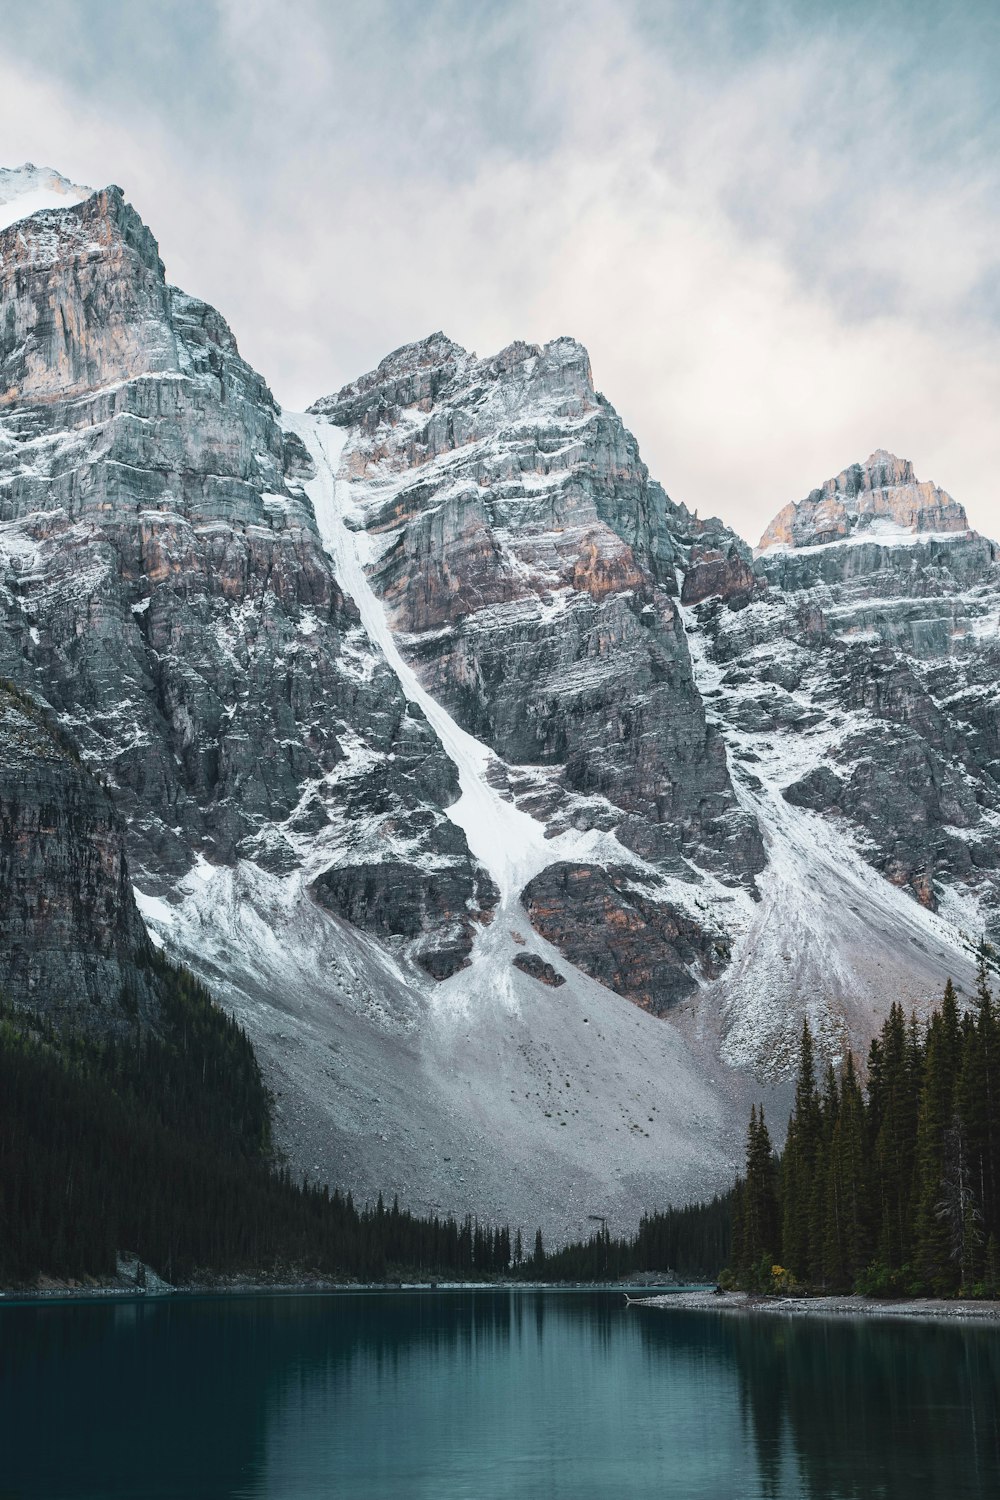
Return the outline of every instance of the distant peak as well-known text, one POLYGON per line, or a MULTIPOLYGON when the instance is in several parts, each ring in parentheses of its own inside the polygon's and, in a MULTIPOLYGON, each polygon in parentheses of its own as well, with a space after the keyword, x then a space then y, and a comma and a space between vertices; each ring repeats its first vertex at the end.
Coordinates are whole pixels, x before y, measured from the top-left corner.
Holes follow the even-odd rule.
POLYGON ((445 358, 455 356, 464 356, 466 351, 442 331, 439 330, 420 339, 399 347, 384 358, 381 365, 400 362, 412 357, 428 356, 436 358, 445 358))
POLYGON ((74 183, 53 169, 36 166, 29 161, 16 168, 0 168, 0 230, 41 211, 70 207, 90 197, 93 192, 91 188, 74 183))
POLYGON ((438 331, 421 339, 401 346, 385 356, 373 372, 362 380, 397 375, 402 372, 453 363, 466 357, 466 351, 442 332, 438 331))
POLYGON ((917 480, 911 461, 880 447, 863 462, 853 464, 809 494, 804 500, 787 505, 766 528, 758 550, 780 547, 794 548, 869 538, 891 543, 891 537, 968 531, 968 522, 963 506, 932 482, 917 480))
POLYGON ((880 485, 897 484, 918 484, 910 459, 901 459, 886 449, 880 448, 874 451, 863 464, 853 466, 869 477, 872 483, 880 485))
POLYGON ((342 388, 335 394, 322 398, 309 407, 309 411, 327 416, 332 420, 354 420, 361 411, 379 403, 404 404, 429 399, 432 392, 448 374, 470 357, 466 351, 439 330, 419 340, 400 346, 382 359, 378 366, 342 388))

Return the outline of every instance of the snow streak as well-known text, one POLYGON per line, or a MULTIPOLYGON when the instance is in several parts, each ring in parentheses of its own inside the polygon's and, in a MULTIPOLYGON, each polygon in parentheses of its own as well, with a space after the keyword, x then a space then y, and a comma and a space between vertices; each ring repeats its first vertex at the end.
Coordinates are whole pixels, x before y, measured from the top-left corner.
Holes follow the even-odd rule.
POLYGON ((380 649, 408 699, 420 707, 457 770, 462 795, 445 813, 464 832, 471 854, 488 870, 501 893, 502 905, 513 905, 529 880, 552 862, 566 858, 593 857, 593 840, 574 833, 547 840, 541 823, 506 800, 488 783, 487 770, 494 752, 459 726, 445 708, 427 692, 400 653, 390 629, 382 601, 376 596, 365 571, 363 555, 369 541, 365 532, 351 529, 344 518, 350 506, 350 483, 336 476, 349 433, 316 416, 284 414, 283 423, 303 440, 315 462, 318 475, 304 486, 313 504, 321 539, 333 563, 339 585, 355 602, 370 640, 380 649))

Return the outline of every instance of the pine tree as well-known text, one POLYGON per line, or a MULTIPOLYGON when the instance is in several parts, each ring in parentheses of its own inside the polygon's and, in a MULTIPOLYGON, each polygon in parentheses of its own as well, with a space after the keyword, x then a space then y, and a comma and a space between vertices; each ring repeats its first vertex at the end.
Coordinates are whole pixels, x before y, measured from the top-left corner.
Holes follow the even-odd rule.
POLYGON ((894 1273, 908 1263, 912 1248, 913 1230, 913 1194, 917 1109, 922 1053, 914 1025, 908 1028, 901 1006, 893 1004, 881 1035, 878 1057, 879 1071, 877 1100, 878 1128, 874 1140, 879 1258, 887 1270, 894 1273))
POLYGON ((863 1093, 855 1070, 853 1054, 849 1052, 842 1084, 841 1111, 838 1123, 839 1137, 838 1158, 844 1196, 844 1261, 847 1285, 853 1287, 871 1256, 871 1179, 863 1093))
POLYGON ((794 1105, 782 1160, 782 1230, 783 1260, 799 1280, 807 1282, 813 1277, 816 1210, 816 1169, 821 1133, 821 1108, 816 1086, 813 1039, 807 1018, 803 1023, 794 1105))
POLYGON ((743 1191, 742 1218, 742 1272, 752 1277, 763 1262, 773 1262, 780 1254, 780 1224, 777 1191, 777 1168, 762 1105, 759 1111, 752 1106, 746 1152, 746 1175, 743 1191))
POLYGON ((964 1130, 972 1185, 986 1235, 1000 1232, 1000 1080, 1000 1022, 987 979, 986 948, 981 945, 977 978, 976 1011, 964 1036, 961 1070, 958 1085, 958 1108, 964 1130))
POLYGON ((543 1241, 542 1231, 539 1226, 536 1230, 534 1245, 534 1249, 532 1261, 533 1268, 537 1273, 544 1267, 546 1258, 543 1241))
POLYGON ((826 1231, 830 1194, 834 1194, 834 1203, 840 1205, 835 1183, 830 1183, 833 1167, 833 1139, 839 1112, 839 1094, 836 1076, 832 1065, 828 1063, 820 1105, 820 1115, 818 1139, 813 1164, 812 1182, 809 1200, 809 1231, 810 1263, 813 1283, 825 1290, 828 1286, 826 1231))
POLYGON ((957 1112, 956 1094, 961 1042, 955 991, 949 980, 941 1009, 930 1020, 923 1060, 923 1077, 916 1131, 915 1172, 914 1258, 919 1281, 938 1295, 954 1290, 963 1260, 961 1249, 966 1216, 966 1195, 969 1176, 964 1131, 957 1112))

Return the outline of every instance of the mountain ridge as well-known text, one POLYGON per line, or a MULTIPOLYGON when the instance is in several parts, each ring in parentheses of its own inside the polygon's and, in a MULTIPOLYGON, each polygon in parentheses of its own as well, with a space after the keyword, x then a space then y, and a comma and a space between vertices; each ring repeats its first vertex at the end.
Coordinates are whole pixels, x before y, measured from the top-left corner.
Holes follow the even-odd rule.
POLYGON ((401 348, 302 416, 282 412, 216 311, 168 285, 154 238, 113 188, 0 237, 0 517, 0 668, 69 734, 85 766, 100 766, 145 924, 156 942, 191 966, 249 1031, 277 1101, 276 1136, 298 1169, 428 1210, 467 1207, 575 1233, 598 1202, 622 1225, 665 1196, 693 1196, 725 1181, 739 1153, 747 1101, 764 1095, 783 1110, 795 1039, 807 1014, 827 1058, 864 1045, 891 998, 923 1009, 951 976, 970 991, 969 935, 998 929, 1000 720, 990 686, 999 664, 1000 574, 996 545, 958 524, 958 504, 881 450, 791 507, 788 536, 757 554, 718 518, 699 519, 653 480, 619 414, 595 388, 586 349, 570 337, 475 357, 440 333, 401 348))

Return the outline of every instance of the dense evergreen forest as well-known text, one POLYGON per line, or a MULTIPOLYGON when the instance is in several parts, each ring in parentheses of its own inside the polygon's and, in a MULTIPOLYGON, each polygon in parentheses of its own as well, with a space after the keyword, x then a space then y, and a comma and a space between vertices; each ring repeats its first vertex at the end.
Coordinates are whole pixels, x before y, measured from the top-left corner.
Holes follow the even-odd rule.
POLYGON ((952 982, 925 1027, 894 1005, 868 1056, 865 1087, 850 1055, 839 1077, 830 1068, 817 1080, 812 1035, 804 1025, 794 1106, 783 1153, 774 1155, 763 1110, 752 1109, 747 1141, 746 1176, 738 1182, 734 1202, 732 1276, 735 1283, 754 1290, 796 1289, 892 1295, 997 1296, 1000 1290, 1000 1019, 987 978, 991 949, 981 949, 975 1005, 960 1016, 952 982))
POLYGON ((119 1252, 133 1252, 173 1284, 213 1275, 316 1275, 342 1280, 519 1278, 546 1281, 605 1281, 647 1271, 714 1279, 725 1265, 732 1283, 757 1290, 859 1291, 885 1294, 996 1295, 1000 1287, 1000 1018, 989 984, 984 950, 974 1006, 961 1016, 952 984, 925 1027, 895 1005, 869 1052, 864 1085, 853 1058, 819 1078, 808 1024, 803 1031, 795 1100, 784 1151, 774 1154, 762 1107, 751 1110, 745 1176, 713 1201, 651 1213, 633 1238, 613 1238, 603 1221, 588 1240, 546 1252, 540 1230, 528 1246, 520 1230, 451 1217, 419 1218, 393 1203, 357 1206, 348 1191, 293 1180, 271 1153, 269 1097, 248 1038, 189 973, 154 956, 163 1009, 160 1031, 107 1042, 56 1030, 29 1011, 0 1006, 0 1284, 28 1285, 42 1275, 63 1279, 112 1277, 119 1252))
POLYGON ((336 1279, 380 1280, 404 1276, 598 1280, 641 1269, 693 1272, 720 1265, 728 1253, 728 1206, 722 1203, 667 1212, 644 1220, 635 1240, 612 1240, 604 1228, 589 1241, 546 1256, 540 1232, 526 1254, 520 1230, 452 1218, 421 1218, 381 1201, 361 1208, 339 1190, 294 1181, 270 1153, 270 1099, 248 1038, 189 973, 153 956, 163 1007, 161 1032, 105 1042, 55 1029, 30 1012, 0 1005, 0 1285, 30 1285, 41 1275, 61 1279, 113 1277, 119 1252, 132 1252, 173 1284, 206 1275, 314 1273, 336 1279))

